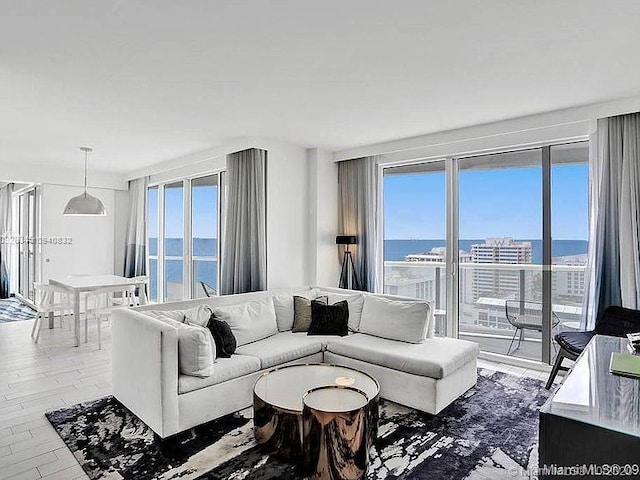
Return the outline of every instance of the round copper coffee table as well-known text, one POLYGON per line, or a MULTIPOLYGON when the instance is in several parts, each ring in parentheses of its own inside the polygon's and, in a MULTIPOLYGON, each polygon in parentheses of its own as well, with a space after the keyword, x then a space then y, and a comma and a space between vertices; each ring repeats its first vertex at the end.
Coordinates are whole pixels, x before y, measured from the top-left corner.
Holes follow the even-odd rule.
POLYGON ((256 441, 268 451, 293 461, 300 461, 303 453, 303 427, 302 422, 303 398, 306 393, 319 387, 336 386, 349 387, 362 391, 368 400, 364 409, 367 420, 367 446, 370 447, 377 436, 379 414, 378 410, 380 387, 378 381, 366 373, 347 367, 328 364, 307 364, 303 365, 291 365, 275 368, 261 375, 255 383, 253 395, 254 401, 254 432, 256 441))

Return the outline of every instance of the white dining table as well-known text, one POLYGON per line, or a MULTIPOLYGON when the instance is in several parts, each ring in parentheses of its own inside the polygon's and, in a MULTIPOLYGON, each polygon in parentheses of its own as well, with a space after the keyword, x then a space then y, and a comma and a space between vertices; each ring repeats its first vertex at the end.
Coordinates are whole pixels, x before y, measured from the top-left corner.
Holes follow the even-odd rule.
MULTIPOLYGON (((123 290, 130 285, 138 285, 141 283, 133 279, 115 275, 74 275, 70 276, 56 277, 48 279, 50 284, 59 286, 68 290, 73 293, 75 346, 80 346, 80 294, 90 292, 101 288, 122 286, 123 290)), ((50 315, 50 328, 52 328, 52 318, 50 315)), ((141 301, 143 301, 143 296, 141 295, 141 301)))

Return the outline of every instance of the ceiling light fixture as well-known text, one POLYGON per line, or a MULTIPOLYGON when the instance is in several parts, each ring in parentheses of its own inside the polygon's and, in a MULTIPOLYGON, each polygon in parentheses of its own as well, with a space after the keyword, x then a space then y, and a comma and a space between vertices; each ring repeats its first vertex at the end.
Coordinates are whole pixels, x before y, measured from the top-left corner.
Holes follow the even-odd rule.
POLYGON ((101 200, 88 194, 87 189, 87 167, 88 153, 92 151, 93 149, 89 147, 80 147, 80 150, 84 152, 85 156, 84 163, 84 193, 70 199, 63 212, 63 215, 68 216, 106 216, 106 210, 101 200))

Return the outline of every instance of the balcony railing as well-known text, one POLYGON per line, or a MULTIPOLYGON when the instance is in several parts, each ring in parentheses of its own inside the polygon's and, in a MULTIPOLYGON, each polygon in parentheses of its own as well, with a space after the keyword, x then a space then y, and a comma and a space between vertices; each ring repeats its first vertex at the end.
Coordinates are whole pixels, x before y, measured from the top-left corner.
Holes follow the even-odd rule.
MULTIPOLYGON (((483 350, 506 354, 516 331, 505 315, 505 301, 510 300, 524 302, 542 302, 542 265, 525 264, 462 263, 459 266, 459 337, 477 341, 483 350)), ((423 299, 433 302, 436 310, 436 334, 445 336, 446 320, 446 266, 445 262, 387 261, 384 265, 384 292, 423 299)), ((559 321, 553 332, 561 330, 576 330, 580 328, 584 290, 585 265, 552 265, 552 309, 559 321)), ((541 359, 541 333, 531 329, 517 332, 519 337, 514 342, 518 347, 512 355, 537 360, 541 359)))

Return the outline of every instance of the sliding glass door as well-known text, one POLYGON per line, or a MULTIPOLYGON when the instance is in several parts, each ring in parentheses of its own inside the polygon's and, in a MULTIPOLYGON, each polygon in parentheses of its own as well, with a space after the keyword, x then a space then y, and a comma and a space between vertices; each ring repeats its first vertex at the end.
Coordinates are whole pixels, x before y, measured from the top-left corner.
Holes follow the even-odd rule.
POLYGON ((191 288, 192 298, 201 298, 213 293, 217 293, 218 285, 218 175, 210 175, 192 180, 191 184, 192 192, 191 196, 192 200, 192 282, 191 288))
POLYGON ((31 301, 35 301, 35 292, 33 284, 38 281, 39 275, 39 258, 40 246, 38 242, 39 238, 39 206, 38 202, 39 194, 37 187, 32 187, 16 194, 17 200, 17 212, 19 240, 18 245, 18 292, 22 297, 31 301))
POLYGON ((551 269, 552 301, 555 320, 560 323, 553 330, 575 331, 581 329, 582 309, 585 293, 585 273, 588 259, 587 252, 588 229, 589 175, 588 161, 589 151, 587 142, 552 146, 550 150, 551 166, 551 210, 552 262, 551 269))
POLYGON ((436 161, 415 165, 385 169, 384 177, 384 293, 430 300, 436 308, 436 335, 445 336, 446 268, 446 183, 445 161, 436 161))
POLYGON ((383 200, 384 210, 384 292, 431 300, 436 308, 436 324, 439 334, 464 338, 478 343, 483 351, 523 359, 548 362, 554 357, 553 335, 559 331, 579 328, 584 291, 588 218, 588 142, 573 143, 455 158, 384 168, 383 200))
POLYGON ((163 300, 168 301, 177 301, 184 299, 184 235, 184 190, 183 181, 164 185, 164 239, 164 287, 163 300))
POLYGON ((218 241, 220 201, 220 182, 222 174, 216 174, 174 181, 150 186, 147 195, 148 217, 148 261, 150 281, 150 297, 152 301, 163 302, 175 301, 215 294, 217 290, 219 264, 218 259, 219 246, 218 241))
POLYGON ((541 148, 459 159, 459 247, 460 251, 458 327, 459 337, 479 343, 483 351, 521 357, 538 361, 542 360, 542 277, 543 265, 542 250, 543 222, 542 153, 541 148))

